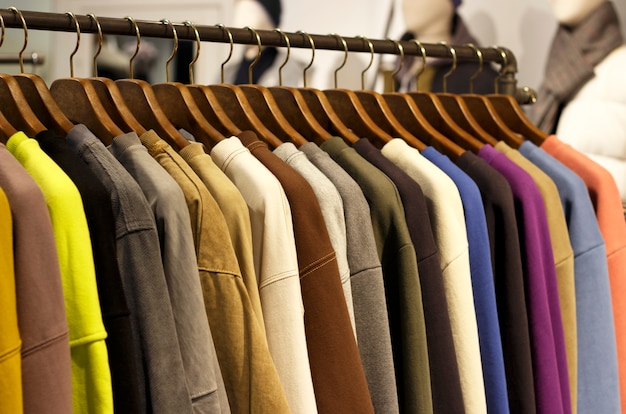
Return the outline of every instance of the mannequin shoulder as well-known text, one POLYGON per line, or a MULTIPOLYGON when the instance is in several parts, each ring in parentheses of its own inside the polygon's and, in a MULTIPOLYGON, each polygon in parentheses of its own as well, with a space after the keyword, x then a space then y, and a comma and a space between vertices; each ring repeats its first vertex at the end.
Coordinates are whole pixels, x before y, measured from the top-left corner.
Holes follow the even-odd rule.
POLYGON ((616 83, 619 79, 624 84, 626 84, 626 77, 624 77, 624 70, 626 63, 626 44, 624 44, 614 50, 603 60, 596 66, 595 70, 596 76, 606 77, 610 80, 615 79, 616 83))
POLYGON ((617 102, 622 103, 626 106, 626 76, 624 76, 624 69, 626 66, 626 44, 617 48, 612 52, 594 68, 594 74, 596 75, 585 84, 572 100, 586 99, 617 102))

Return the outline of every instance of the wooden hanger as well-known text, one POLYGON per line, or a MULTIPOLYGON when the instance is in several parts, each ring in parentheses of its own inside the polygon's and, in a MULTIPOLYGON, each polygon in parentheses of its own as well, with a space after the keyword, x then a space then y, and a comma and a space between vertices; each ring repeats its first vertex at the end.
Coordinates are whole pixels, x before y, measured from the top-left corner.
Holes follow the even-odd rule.
MULTIPOLYGON (((543 143, 548 136, 545 132, 538 128, 526 115, 516 100, 511 96, 497 93, 492 95, 488 95, 487 98, 504 123, 517 134, 519 134, 530 140, 535 144, 539 146, 543 143)), ((503 66, 506 66, 508 58, 505 49, 497 47, 494 49, 498 50, 503 58, 503 66)), ((529 88, 525 86, 524 91, 530 93, 532 103, 536 102, 536 97, 533 91, 529 88)), ((499 77, 496 80, 496 91, 498 90, 499 84, 498 85, 499 77)), ((523 138, 517 140, 521 146, 523 138)))
POLYGON ((18 132, 16 128, 11 125, 4 115, 0 111, 0 142, 6 144, 11 136, 18 132))
POLYGON ((310 44, 312 52, 312 56, 310 61, 303 71, 303 88, 293 88, 291 91, 296 102, 303 107, 305 105, 316 120, 326 130, 334 135, 339 136, 350 143, 355 143, 361 138, 347 127, 335 111, 331 103, 323 92, 314 88, 307 88, 307 81, 306 72, 312 66, 315 56, 315 45, 311 36, 305 32, 299 31, 297 33, 302 35, 307 38, 310 44))
MULTIPOLYGON (((178 82, 170 82, 170 78, 169 65, 177 53, 178 47, 178 36, 174 25, 165 18, 162 22, 171 26, 174 38, 174 48, 172 53, 166 63, 166 83, 161 83, 157 84, 152 87, 161 107, 168 118, 173 124, 186 130, 192 134, 195 138, 211 148, 214 144, 226 138, 206 120, 186 86, 178 82)), ((196 28, 190 21, 184 23, 192 25, 197 37, 197 52, 189 67, 190 82, 193 82, 193 65, 199 56, 200 50, 200 39, 196 28)))
POLYGON ((224 83, 223 69, 225 64, 229 61, 232 55, 233 45, 232 33, 222 24, 218 25, 226 35, 227 34, 230 41, 230 52, 225 62, 222 63, 222 83, 210 85, 200 88, 194 85, 190 87, 195 90, 193 95, 196 100, 205 100, 209 102, 212 107, 215 102, 215 116, 229 119, 226 123, 234 124, 235 128, 240 130, 250 130, 255 132, 259 138, 266 142, 271 148, 276 148, 283 143, 259 118, 256 114, 254 109, 248 100, 242 89, 237 86, 224 83))
MULTIPOLYGON (((514 132, 530 140, 535 144, 539 146, 544 142, 548 135, 531 122, 523 111, 518 102, 512 96, 500 94, 501 95, 490 95, 486 97, 488 101, 499 115, 503 122, 514 132)), ((520 137, 519 143, 523 142, 520 137)))
MULTIPOLYGON (((64 134, 68 132, 73 126, 73 125, 61 110, 52 96, 44 80, 37 75, 24 73, 24 67, 22 55, 26 47, 28 40, 28 32, 25 20, 21 12, 13 6, 10 10, 17 14, 21 18, 25 35, 24 45, 19 53, 20 74, 13 75, 28 105, 37 118, 47 127, 59 133, 64 134)), ((0 40, 0 45, 4 42, 5 28, 4 19, 0 15, 0 23, 2 31, 2 37, 0 40)))
MULTIPOLYGON (((472 151, 476 152, 482 147, 483 143, 460 127, 452 118, 445 108, 441 101, 435 93, 418 91, 416 92, 408 92, 406 96, 413 99, 431 125, 445 136, 452 140, 462 147, 472 151)), ((444 91, 445 93, 447 77, 453 72, 451 71, 444 75, 444 91)), ((425 61, 425 50, 417 40, 415 42, 421 48, 425 61)))
POLYGON ((161 107, 153 89, 149 83, 142 80, 134 79, 133 66, 133 61, 139 51, 140 43, 140 35, 138 26, 134 18, 127 16, 126 19, 129 20, 134 27, 137 39, 137 46, 134 55, 131 57, 129 71, 130 79, 123 79, 115 81, 124 99, 135 117, 145 128, 154 130, 161 138, 167 141, 178 150, 183 148, 190 143, 173 124, 168 118, 161 107))
MULTIPOLYGON (((523 138, 510 129, 506 121, 502 118, 500 113, 495 107, 492 100, 485 96, 473 93, 473 81, 478 75, 482 69, 483 62, 482 57, 482 52, 472 44, 467 44, 475 50, 479 60, 479 71, 474 75, 470 81, 470 93, 462 95, 462 97, 473 116, 485 130, 489 131, 491 135, 517 149, 523 142, 523 138)), ((497 77, 494 83, 495 90, 498 91, 498 83, 499 77, 497 77)), ((495 97, 502 96, 495 93, 495 97)))
POLYGON ((124 133, 124 132, 110 117, 102 104, 96 91, 92 85, 88 80, 74 77, 73 58, 77 51, 80 44, 80 27, 78 21, 72 12, 68 12, 67 15, 71 17, 74 22, 76 27, 77 39, 76 46, 70 57, 70 78, 58 79, 53 82, 50 87, 51 94, 65 115, 74 123, 84 124, 89 130, 107 145, 112 144, 113 138, 124 133))
POLYGON ((320 144, 325 140, 334 136, 320 124, 308 106, 297 88, 283 87, 282 76, 282 70, 289 60, 290 52, 290 41, 287 35, 279 29, 274 29, 282 36, 285 41, 287 49, 287 54, 285 60, 278 69, 279 81, 279 86, 268 88, 284 116, 295 129, 300 132, 310 140, 320 144))
POLYGON ((133 131, 139 135, 145 134, 146 130, 133 115, 123 98, 115 82, 111 79, 98 76, 97 60, 103 45, 104 40, 100 24, 96 16, 92 13, 87 15, 96 25, 98 33, 98 47, 93 59, 93 78, 86 78, 92 85, 102 105, 105 109, 116 125, 120 126, 121 129, 128 132, 133 131))
MULTIPOLYGON (((485 131, 479 122, 475 119, 463 98, 459 95, 446 92, 446 83, 447 77, 451 75, 456 69, 457 65, 456 50, 451 46, 444 42, 441 43, 447 47, 452 57, 452 69, 448 73, 444 75, 444 92, 436 94, 446 111, 455 122, 468 133, 487 144, 493 145, 497 144, 498 140, 492 136, 489 132, 485 131)), ((474 80, 482 71, 482 54, 478 70, 470 79, 470 90, 474 89, 474 80)))
MULTIPOLYGON (((6 144, 9 138, 18 132, 16 128, 7 120, 3 113, 3 109, 0 109, 0 142, 6 144)), ((0 46, 3 44, 5 35, 5 26, 3 17, 0 14, 0 22, 2 31, 0 41, 0 46)), ((26 24, 20 11, 19 14, 22 18, 22 19, 26 34, 26 24)))
MULTIPOLYGON (((463 129, 483 142, 492 145, 497 144, 498 140, 482 128, 480 123, 476 121, 463 98, 457 94, 447 93, 446 88, 447 77, 453 73, 457 66, 456 50, 443 41, 442 44, 448 48, 453 60, 452 69, 443 77, 444 87, 444 92, 436 94, 446 111, 455 122, 463 129)), ((473 83, 474 79, 482 70, 482 60, 481 58, 479 69, 470 79, 470 89, 473 90, 473 83)))
MULTIPOLYGON (((356 95, 363 107, 374 122, 390 135, 402 138, 408 143, 419 150, 424 150, 427 146, 402 125, 400 121, 398 120, 381 94, 373 91, 365 91, 364 79, 365 73, 373 63, 374 54, 374 50, 372 42, 363 36, 359 36, 367 41, 370 51, 370 61, 368 65, 361 73, 361 91, 354 91, 356 95)), ((400 71, 404 62, 404 51, 401 44, 392 40, 400 51, 401 57, 401 63, 396 71, 393 75, 394 76, 400 71)))
POLYGON ((239 86, 248 100, 254 111, 269 129, 284 142, 293 142, 296 146, 300 146, 308 142, 289 122, 283 114, 281 109, 271 93, 268 89, 260 85, 253 84, 253 69, 261 57, 262 46, 259 34, 252 27, 245 27, 253 33, 257 40, 258 50, 256 58, 250 65, 248 69, 249 84, 239 86))
POLYGON ((334 89, 328 89, 323 92, 344 123, 361 137, 370 139, 376 141, 380 144, 384 144, 394 137, 384 130, 372 119, 354 91, 346 89, 337 89, 337 75, 339 70, 345 65, 348 55, 347 41, 337 34, 333 33, 329 34, 340 40, 344 48, 344 59, 341 65, 335 69, 334 76, 334 89))
MULTIPOLYGON (((11 125, 26 133, 28 136, 33 137, 38 133, 47 129, 32 110, 17 81, 13 76, 6 74, 0 74, 0 107, 3 114, 11 125)), ((19 54, 20 68, 23 73, 23 65, 22 54, 27 45, 28 39, 28 32, 25 21, 21 12, 14 7, 9 8, 21 18, 24 30, 24 44, 19 54)), ((5 31, 3 18, 0 22, 2 26, 2 42, 3 44, 5 31)))
MULTIPOLYGON (((236 136, 242 131, 228 116, 215 95, 212 90, 205 85, 196 84, 186 85, 196 104, 208 122, 212 125, 221 133, 225 136, 236 136)), ((231 58, 233 50, 233 45, 232 34, 228 31, 230 42, 230 53, 226 60, 221 64, 221 83, 224 83, 224 66, 231 58)), ((224 25, 217 25, 223 29, 224 25)), ((197 46, 199 50, 199 42, 197 46)))
POLYGON ((13 75, 23 93, 31 109, 47 128, 53 130, 62 135, 67 134, 74 126, 61 109, 52 95, 45 81, 38 75, 26 73, 13 75))
MULTIPOLYGON (((420 137, 422 142, 424 142, 453 159, 457 159, 466 150, 445 136, 438 130, 434 128, 413 99, 404 93, 391 92, 382 94, 383 98, 393 113, 402 124, 406 128, 416 136, 420 137)), ((425 68, 426 58, 426 53, 424 48, 419 42, 418 44, 422 52, 423 65, 416 77, 417 79, 425 68)), ((401 56, 403 56, 404 51, 400 44, 398 43, 401 56)), ((400 68, 395 72, 399 71, 403 63, 403 59, 401 59, 400 68)))

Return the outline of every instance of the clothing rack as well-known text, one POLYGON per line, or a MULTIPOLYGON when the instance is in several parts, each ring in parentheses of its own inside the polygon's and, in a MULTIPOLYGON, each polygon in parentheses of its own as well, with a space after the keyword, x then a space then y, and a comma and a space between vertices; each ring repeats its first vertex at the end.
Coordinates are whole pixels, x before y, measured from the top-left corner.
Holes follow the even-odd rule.
MULTIPOLYGON (((485 47, 477 49, 482 53, 483 63, 492 62, 500 65, 499 93, 513 96, 521 104, 534 103, 534 92, 529 88, 518 88, 516 80, 517 64, 515 56, 509 49, 502 47, 485 47)), ((76 32, 75 22, 68 14, 47 12, 21 11, 29 30, 38 30, 76 32)), ((401 54, 396 43, 401 43, 405 55, 414 55, 421 56, 421 51, 415 42, 407 41, 393 42, 389 40, 370 39, 375 54, 401 54)), ((135 28, 130 20, 123 18, 97 17, 103 34, 136 36, 135 28)), ((135 20, 141 37, 173 38, 173 32, 171 27, 161 22, 135 20)), ((229 43, 230 40, 224 29, 216 26, 196 25, 201 41, 229 43)), ((329 35, 310 34, 315 49, 345 51, 344 45, 337 36, 329 35)), ((287 47, 282 34, 271 30, 257 30, 262 46, 287 47)), ((227 28, 231 33, 234 44, 257 44, 257 39, 251 31, 244 28, 227 28)), ((423 43, 426 57, 451 58, 449 47, 443 44, 435 44, 423 43)), ((457 61, 479 61, 476 49, 469 46, 459 45, 451 45, 455 49, 457 61)), ((368 44, 364 39, 357 37, 343 37, 349 52, 371 52, 368 44)), ((0 9, 0 13, 7 28, 22 28, 22 22, 18 14, 9 9, 0 9)), ((289 38, 291 48, 312 48, 308 38, 301 33, 282 32, 289 38)), ((88 16, 75 15, 82 33, 98 33, 96 21, 88 16)), ((195 32, 191 26, 173 22, 179 39, 196 40, 195 32)))
MULTIPOLYGON (((44 55, 37 52, 32 52, 24 57, 23 55, 21 59, 24 64, 39 65, 44 65, 45 61, 44 55)), ((20 58, 18 54, 0 54, 0 64, 16 64, 20 63, 20 58)))

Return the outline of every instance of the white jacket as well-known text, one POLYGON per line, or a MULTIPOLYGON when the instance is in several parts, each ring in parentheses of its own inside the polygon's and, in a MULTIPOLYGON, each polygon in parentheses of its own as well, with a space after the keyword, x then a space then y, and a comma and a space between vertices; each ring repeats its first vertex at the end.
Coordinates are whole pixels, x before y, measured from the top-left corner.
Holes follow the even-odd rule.
POLYGON ((563 141, 568 143, 578 150, 584 153, 611 172, 619 188, 622 200, 626 203, 626 59, 626 45, 622 45, 609 54, 606 58, 595 67, 595 77, 588 81, 566 106, 563 111, 557 127, 557 136, 563 141))

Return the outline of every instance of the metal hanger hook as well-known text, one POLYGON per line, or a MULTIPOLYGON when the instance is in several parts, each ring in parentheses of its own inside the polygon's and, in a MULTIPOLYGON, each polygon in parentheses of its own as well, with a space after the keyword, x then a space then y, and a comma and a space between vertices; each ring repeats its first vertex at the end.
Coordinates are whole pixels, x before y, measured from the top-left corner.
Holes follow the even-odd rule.
POLYGON ((129 77, 130 79, 134 79, 133 65, 134 60, 137 55, 139 51, 141 39, 139 28, 135 20, 132 16, 126 16, 125 19, 127 19, 132 24, 136 34, 137 43, 136 44, 136 49, 134 53, 131 57, 129 63, 129 77))
POLYGON ((289 38, 286 33, 285 33, 279 28, 273 30, 277 32, 282 36, 282 37, 285 41, 287 50, 286 55, 286 57, 284 61, 281 65, 278 70, 279 80, 279 86, 282 86, 282 70, 287 63, 290 57, 290 42, 289 38))
POLYGON ((101 51, 103 44, 103 35, 102 31, 101 26, 97 18, 94 13, 90 13, 86 15, 95 22, 97 28, 98 38, 98 47, 96 52, 93 58, 93 76, 98 77, 97 63, 97 59, 101 51))
POLYGON ((0 14, 1 37, 0 38, 0 48, 4 42, 6 29, 4 19, 0 14))
POLYGON ((176 29, 172 23, 167 19, 163 19, 159 22, 166 24, 172 28, 174 42, 174 46, 171 54, 166 62, 166 82, 170 82, 170 76, 169 65, 176 55, 178 51, 179 42, 177 33, 176 29))
POLYGON ((457 66, 457 57, 455 49, 446 42, 440 42, 438 43, 446 47, 449 51, 451 55, 453 60, 451 69, 445 74, 443 76, 443 92, 447 94, 447 80, 450 75, 456 70, 457 66))
POLYGON ((338 73, 345 65, 347 61, 349 50, 348 52, 348 47, 347 43, 343 37, 336 33, 330 33, 329 35, 339 39, 344 49, 344 58, 342 62, 339 67, 336 68, 334 72, 334 87, 337 88, 338 82, 338 73))
POLYGON ((220 28, 223 32, 227 34, 229 40, 230 46, 229 53, 226 59, 221 65, 221 83, 224 83, 224 68, 227 62, 229 62, 232 56, 234 47, 234 43, 232 34, 229 29, 222 24, 217 24, 216 27, 220 28))
POLYGON ((8 8, 10 10, 17 15, 18 15, 21 20, 24 33, 24 41, 22 49, 19 52, 18 57, 20 68, 20 73, 24 73, 23 53, 27 47, 28 41, 28 30, 26 22, 22 12, 13 6, 8 8))
POLYGON ((469 43, 465 46, 469 47, 474 50, 478 58, 479 63, 479 67, 477 71, 470 77, 469 88, 470 95, 474 93, 474 82, 477 77, 482 73, 483 69, 483 57, 482 53, 478 47, 476 47, 473 43, 469 43))
POLYGON ((504 73, 502 69, 503 68, 507 66, 508 62, 508 57, 505 50, 502 48, 498 46, 493 46, 490 48, 495 50, 499 53, 502 58, 502 62, 501 69, 499 72, 498 76, 495 78, 494 83, 494 88, 495 94, 499 94, 499 82, 504 73))
POLYGON ((72 20, 75 25, 76 31, 77 36, 76 45, 73 51, 70 56, 70 77, 74 78, 74 70, 73 59, 78 50, 78 49, 80 45, 80 27, 77 19, 73 12, 66 12, 65 15, 69 16, 72 20))
POLYGON ((315 44, 313 39, 311 35, 303 31, 297 31, 296 34, 301 34, 308 39, 311 47, 312 53, 311 60, 307 66, 303 69, 303 84, 306 89, 307 86, 307 82, 306 73, 313 63, 315 58, 315 44))
POLYGON ((258 50, 257 48, 257 54, 255 60, 249 65, 248 70, 248 79, 250 84, 253 84, 253 69, 259 61, 261 57, 262 49, 261 39, 259 33, 253 28, 249 26, 246 26, 245 29, 249 30, 256 37, 258 50))
POLYGON ((366 37, 362 35, 360 35, 356 37, 362 39, 367 42, 369 50, 370 50, 370 59, 368 64, 361 73, 361 89, 365 91, 365 74, 371 67, 373 63, 374 57, 374 47, 372 42, 366 37))
POLYGON ((417 91, 418 87, 418 82, 419 78, 425 70, 426 68, 427 63, 426 56, 427 56, 425 48, 421 42, 417 39, 411 39, 410 42, 412 42, 416 44, 420 52, 420 54, 422 58, 422 65, 415 77, 416 89, 417 91))
MULTIPOLYGON (((188 21, 184 21, 184 25, 191 27, 194 33, 196 40, 196 53, 189 65, 189 80, 192 85, 194 83, 193 78, 193 66, 199 58, 201 45, 201 41, 199 33, 196 26, 191 21, 187 20, 188 21)), ((222 66, 222 84, 224 77, 223 68, 223 64, 222 66)))
POLYGON ((400 42, 389 38, 387 40, 391 41, 398 50, 400 55, 400 61, 397 69, 392 73, 392 77, 396 78, 395 77, 400 71, 403 67, 405 62, 404 48, 400 42))

